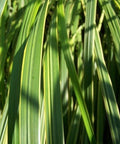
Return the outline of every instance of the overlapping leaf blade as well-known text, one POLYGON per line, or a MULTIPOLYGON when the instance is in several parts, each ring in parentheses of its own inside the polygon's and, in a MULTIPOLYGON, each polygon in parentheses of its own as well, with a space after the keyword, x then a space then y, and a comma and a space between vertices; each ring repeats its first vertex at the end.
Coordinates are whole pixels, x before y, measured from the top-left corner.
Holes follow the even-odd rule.
POLYGON ((66 28, 65 23, 64 8, 62 0, 60 0, 58 6, 58 27, 59 37, 61 41, 62 45, 62 49, 64 54, 64 56, 67 66, 69 75, 71 79, 73 87, 74 87, 74 89, 78 103, 79 104, 82 116, 87 132, 89 139, 91 143, 95 143, 95 138, 93 130, 90 119, 86 106, 84 100, 82 96, 82 92, 81 92, 78 79, 76 71, 72 60, 71 53, 69 47, 69 43, 68 41, 66 28))
POLYGON ((23 61, 22 73, 21 80, 21 89, 20 94, 21 92, 20 99, 20 116, 19 114, 20 120, 20 143, 22 144, 22 143, 26 144, 28 143, 30 144, 37 143, 35 144, 40 143, 40 136, 42 132, 40 128, 44 123, 40 123, 40 117, 42 110, 39 108, 42 108, 42 104, 41 106, 40 104, 42 100, 41 89, 41 80, 42 60, 42 53, 43 43, 45 24, 46 18, 49 1, 47 0, 46 0, 39 12, 37 19, 36 25, 34 27, 32 31, 32 33, 25 48, 24 56, 23 61))
POLYGON ((85 29, 85 33, 84 48, 84 83, 85 97, 89 111, 91 119, 92 119, 93 109, 93 102, 92 104, 93 100, 93 62, 94 54, 93 56, 94 47, 95 29, 95 25, 96 9, 96 2, 98 1, 94 0, 90 0, 92 1, 87 0, 86 9, 85 29))
POLYGON ((81 117, 79 106, 77 106, 76 110, 71 121, 69 129, 66 143, 69 144, 76 144, 77 143, 77 139, 79 136, 79 129, 80 125, 81 117))
POLYGON ((26 10, 24 18, 20 32, 17 43, 16 48, 15 54, 13 62, 13 66, 11 78, 10 87, 9 101, 8 122, 8 143, 19 143, 19 135, 18 112, 19 102, 20 88, 21 70, 23 54, 27 39, 28 36, 30 31, 31 27, 32 26, 36 16, 38 9, 40 5, 41 4, 37 2, 35 3, 36 4, 32 3, 26 8, 26 10))
POLYGON ((120 132, 119 134, 120 128, 120 116, 119 109, 117 104, 116 99, 112 85, 110 77, 107 70, 103 55, 102 48, 99 35, 97 29, 95 32, 96 37, 95 40, 95 51, 97 63, 98 67, 97 68, 98 75, 100 82, 100 84, 102 91, 103 98, 106 112, 107 115, 110 128, 111 135, 113 142, 113 143, 117 144, 120 143, 120 132))
POLYGON ((60 77, 59 70, 59 63, 58 50, 57 31, 57 22, 56 24, 57 19, 56 15, 55 15, 52 20, 50 31, 50 35, 49 38, 48 43, 45 60, 44 71, 44 88, 45 106, 45 115, 46 127, 46 131, 47 143, 52 143, 56 144, 56 143, 60 144, 64 144, 64 136, 63 127, 62 110, 62 106, 60 94, 60 80, 59 75, 60 77))
POLYGON ((99 0, 101 5, 105 12, 105 16, 107 20, 108 25, 113 39, 115 46, 115 53, 116 61, 118 65, 118 69, 120 74, 120 20, 119 18, 115 12, 112 6, 110 1, 106 0, 99 0))

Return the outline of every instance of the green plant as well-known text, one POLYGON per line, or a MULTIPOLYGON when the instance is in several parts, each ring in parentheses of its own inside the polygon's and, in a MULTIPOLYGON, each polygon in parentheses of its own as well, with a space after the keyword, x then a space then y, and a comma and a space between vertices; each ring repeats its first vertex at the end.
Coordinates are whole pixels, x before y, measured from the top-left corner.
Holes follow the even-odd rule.
POLYGON ((74 144, 78 143, 85 144, 94 144, 111 143, 116 144, 120 143, 120 128, 119 99, 120 60, 120 25, 119 12, 120 6, 118 0, 114 0, 114 2, 107 0, 34 0, 1 0, 0 3, 0 105, 0 143, 29 144, 45 144, 63 144, 61 143, 74 144))

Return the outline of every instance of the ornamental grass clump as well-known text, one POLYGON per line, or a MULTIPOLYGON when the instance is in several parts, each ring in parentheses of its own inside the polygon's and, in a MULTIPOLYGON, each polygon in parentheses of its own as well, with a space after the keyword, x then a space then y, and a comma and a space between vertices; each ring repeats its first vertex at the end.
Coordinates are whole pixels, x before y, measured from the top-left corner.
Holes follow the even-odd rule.
POLYGON ((106 143, 113 144, 120 144, 120 115, 119 111, 120 105, 120 36, 120 4, 119 0, 109 1, 111 0, 18 0, 1 0, 0 3, 0 144, 90 144, 102 144, 106 143))

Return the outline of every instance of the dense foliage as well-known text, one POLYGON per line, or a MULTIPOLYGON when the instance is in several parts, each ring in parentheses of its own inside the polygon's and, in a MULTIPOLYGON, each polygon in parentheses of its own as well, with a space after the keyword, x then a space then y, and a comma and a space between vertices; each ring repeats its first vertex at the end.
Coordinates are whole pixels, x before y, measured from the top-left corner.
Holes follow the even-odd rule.
POLYGON ((0 144, 65 144, 63 143, 72 144, 104 144, 102 143, 116 144, 120 144, 120 115, 119 111, 120 105, 120 4, 119 0, 36 0, 0 0, 0 144))

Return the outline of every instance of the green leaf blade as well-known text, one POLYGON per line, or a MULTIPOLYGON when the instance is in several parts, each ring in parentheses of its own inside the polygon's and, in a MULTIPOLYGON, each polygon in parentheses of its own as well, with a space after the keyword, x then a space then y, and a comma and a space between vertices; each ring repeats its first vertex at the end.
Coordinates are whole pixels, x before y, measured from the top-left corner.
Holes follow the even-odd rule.
POLYGON ((40 119, 40 108, 42 107, 40 104, 42 99, 41 90, 40 92, 41 84, 41 72, 42 68, 41 64, 42 58, 42 53, 43 43, 45 24, 48 6, 49 1, 45 1, 45 2, 39 12, 37 22, 33 29, 31 36, 25 49, 23 63, 22 75, 21 80, 21 92, 20 111, 21 111, 20 116, 20 122, 21 120, 20 127, 21 125, 20 132, 21 132, 20 143, 40 143, 40 124, 41 126, 40 119), (27 74, 27 79, 26 77, 27 74))
POLYGON ((110 128, 111 136, 114 144, 120 143, 120 132, 119 134, 120 128, 120 117, 119 110, 116 99, 112 85, 110 77, 107 70, 103 55, 100 39, 97 29, 95 32, 96 36, 95 43, 95 50, 97 61, 98 67, 97 72, 98 70, 98 75, 102 89, 103 93, 103 98, 106 111, 107 115, 110 128))
POLYGON ((64 56, 67 66, 69 73, 70 78, 71 78, 74 89, 78 103, 79 104, 82 116, 87 132, 90 142, 94 144, 95 142, 96 144, 94 134, 90 119, 86 106, 84 100, 82 96, 82 91, 80 89, 78 78, 76 72, 72 59, 71 54, 69 48, 69 44, 67 36, 66 25, 65 27, 64 13, 64 9, 63 5, 62 0, 61 0, 58 5, 58 30, 60 39, 62 42, 62 48, 63 46, 62 51, 63 49, 64 56), (64 28, 64 32, 63 30, 64 28))

